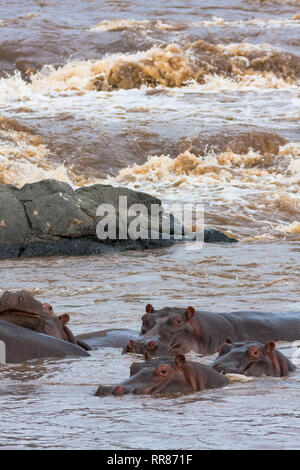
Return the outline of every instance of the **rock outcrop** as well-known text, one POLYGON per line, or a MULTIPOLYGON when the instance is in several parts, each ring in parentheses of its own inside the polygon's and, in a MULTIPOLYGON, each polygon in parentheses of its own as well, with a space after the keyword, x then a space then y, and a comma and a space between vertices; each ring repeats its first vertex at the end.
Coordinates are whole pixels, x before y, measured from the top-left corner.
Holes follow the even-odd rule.
MULTIPOLYGON (((68 184, 54 180, 44 180, 37 183, 27 184, 20 188, 4 184, 0 184, 0 258, 30 257, 56 255, 92 255, 105 253, 116 250, 133 249, 143 249, 166 246, 174 243, 174 229, 176 222, 172 215, 164 213, 160 200, 147 194, 128 189, 99 184, 79 188, 75 190, 68 184), (140 218, 140 225, 144 230, 140 237, 131 237, 129 232, 127 236, 120 239, 120 223, 126 231, 135 217, 127 213, 124 221, 124 213, 120 211, 120 195, 125 200, 128 208, 136 204, 142 204, 150 214, 152 205, 159 207, 160 215, 155 238, 149 235, 148 218, 140 218), (98 238, 97 226, 104 216, 97 215, 97 209, 104 204, 109 204, 114 210, 116 217, 116 237, 98 238), (166 226, 163 222, 170 223, 170 238, 164 237, 164 230, 166 226)), ((236 240, 229 238, 217 230, 209 229, 204 232, 204 242, 231 242, 236 240)))

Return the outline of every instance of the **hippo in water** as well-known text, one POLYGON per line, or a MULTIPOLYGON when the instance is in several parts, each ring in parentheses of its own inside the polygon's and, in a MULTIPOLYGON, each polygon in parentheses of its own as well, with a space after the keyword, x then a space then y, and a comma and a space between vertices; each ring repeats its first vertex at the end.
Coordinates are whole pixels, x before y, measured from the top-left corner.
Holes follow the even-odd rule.
POLYGON ((141 335, 144 335, 154 327, 159 320, 168 318, 172 315, 177 314, 183 314, 185 311, 185 309, 176 307, 174 308, 167 307, 159 310, 155 310, 152 304, 147 304, 145 308, 146 312, 141 318, 142 322, 141 335))
POLYGON ((286 356, 276 349, 276 345, 274 341, 270 341, 265 344, 253 341, 235 342, 234 344, 228 337, 219 350, 219 355, 212 365, 213 369, 223 374, 234 373, 257 377, 262 375, 278 377, 288 375, 289 372, 295 370, 295 367, 292 363, 286 356))
POLYGON ((70 342, 37 332, 27 328, 22 327, 10 322, 0 320, 0 339, 2 346, 1 350, 3 354, 3 345, 4 347, 4 358, 2 355, 1 360, 7 363, 21 363, 28 360, 50 358, 63 358, 67 356, 78 357, 86 357, 90 354, 81 347, 70 342))
MULTIPOLYGON (((157 318, 153 327, 142 337, 138 340, 127 344, 126 352, 145 353, 145 350, 150 341, 156 343, 156 347, 152 344, 152 350, 155 355, 165 354, 167 349, 171 355, 193 351, 202 354, 214 354, 227 337, 231 337, 233 341, 247 341, 252 340, 264 343, 273 340, 293 341, 300 338, 300 313, 275 314, 268 312, 245 311, 226 313, 215 313, 203 311, 196 311, 193 307, 189 307, 182 312, 173 313, 163 318, 157 318)), ((147 315, 152 315, 148 311, 147 315)))
POLYGON ((91 349, 97 349, 101 347, 119 348, 124 349, 128 344, 130 339, 133 341, 137 340, 139 336, 138 332, 123 328, 118 329, 109 329, 101 330, 93 332, 86 333, 76 336, 77 343, 84 340, 85 344, 88 344, 91 349))
POLYGON ((138 339, 134 340, 130 339, 127 344, 123 350, 123 354, 128 353, 133 353, 145 355, 144 356, 146 360, 157 356, 161 357, 162 356, 168 356, 173 355, 171 354, 168 342, 161 341, 159 337, 145 338, 145 336, 142 340, 138 339))
MULTIPOLYGON (((257 341, 262 343, 266 343, 271 340, 278 341, 293 341, 300 338, 300 313, 290 313, 283 314, 266 312, 246 311, 241 311, 226 313, 212 313, 198 312, 192 307, 188 307, 186 310, 181 322, 177 319, 177 330, 169 344, 170 349, 173 353, 193 351, 204 354, 215 353, 228 336, 233 342, 240 341, 257 341)), ((160 329, 169 328, 167 321, 160 329)), ((172 317, 167 320, 173 323, 172 317)))
POLYGON ((113 395, 118 396, 130 393, 139 394, 183 393, 200 391, 207 388, 215 388, 225 386, 228 382, 226 377, 209 367, 196 362, 190 362, 186 360, 184 355, 178 354, 175 358, 161 359, 151 364, 151 361, 139 370, 127 380, 118 385, 108 386, 99 386, 95 394, 97 396, 113 395))
POLYGON ((170 352, 169 343, 176 332, 179 324, 183 324, 184 322, 185 308, 166 308, 156 311, 155 312, 151 304, 146 305, 146 313, 142 318, 142 327, 141 331, 147 331, 140 338, 130 339, 124 348, 123 353, 134 353, 152 356, 157 356, 166 355, 170 352))
POLYGON ((0 298, 0 320, 8 322, 47 335, 75 344, 85 349, 90 349, 90 347, 84 343, 75 339, 70 329, 66 326, 70 319, 69 314, 63 314, 57 317, 54 313, 51 305, 47 303, 42 303, 36 299, 27 291, 25 290, 17 292, 6 291, 0 298))

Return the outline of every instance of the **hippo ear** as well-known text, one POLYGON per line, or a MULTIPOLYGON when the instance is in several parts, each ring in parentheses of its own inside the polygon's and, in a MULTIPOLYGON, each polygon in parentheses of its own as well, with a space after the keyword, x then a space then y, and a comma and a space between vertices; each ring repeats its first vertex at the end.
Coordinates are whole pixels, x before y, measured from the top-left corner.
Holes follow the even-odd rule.
POLYGON ((228 344, 232 344, 234 342, 230 339, 232 338, 227 337, 224 342, 228 344))
POLYGON ((177 354, 175 360, 175 362, 178 368, 181 369, 182 369, 186 361, 185 356, 182 354, 177 354))
POLYGON ((59 321, 64 325, 68 323, 70 321, 70 317, 69 314, 63 314, 59 316, 58 317, 59 321))
POLYGON ((133 340, 129 340, 127 346, 126 351, 129 352, 134 352, 134 345, 133 340))
POLYGON ((274 341, 270 341, 266 344, 265 349, 266 347, 266 352, 267 354, 271 354, 275 349, 276 347, 276 343, 274 341))
POLYGON ((147 304, 145 309, 146 311, 146 313, 152 313, 154 312, 154 308, 151 304, 147 304))
POLYGON ((190 306, 186 309, 185 314, 185 320, 188 321, 193 318, 193 317, 195 313, 195 311, 194 307, 190 306))

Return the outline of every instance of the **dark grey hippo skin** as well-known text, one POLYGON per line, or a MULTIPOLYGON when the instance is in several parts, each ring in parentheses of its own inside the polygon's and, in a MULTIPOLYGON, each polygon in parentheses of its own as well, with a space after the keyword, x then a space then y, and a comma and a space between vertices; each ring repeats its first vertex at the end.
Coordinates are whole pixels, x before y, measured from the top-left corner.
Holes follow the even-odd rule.
POLYGON ((161 327, 162 329, 166 328, 167 330, 173 327, 174 334, 170 343, 170 347, 174 352, 186 352, 192 350, 199 353, 215 353, 219 347, 228 337, 233 341, 248 341, 255 340, 262 343, 266 343, 269 341, 292 341, 300 339, 300 312, 282 313, 278 313, 251 311, 241 311, 226 313, 214 313, 198 312, 192 307, 188 307, 181 321, 174 325, 174 317, 169 317, 161 327))
POLYGON ((152 361, 148 361, 135 369, 131 367, 130 372, 130 378, 118 385, 104 386, 100 385, 95 394, 97 396, 114 395, 119 396, 130 393, 137 394, 148 394, 150 395, 166 393, 187 393, 199 391, 209 388, 215 388, 225 386, 228 382, 226 378, 211 368, 205 365, 191 361, 186 361, 185 355, 179 354, 174 358, 163 358, 152 361))
POLYGON ((61 339, 56 338, 45 334, 36 332, 13 324, 5 321, 0 320, 0 340, 5 343, 6 355, 6 363, 21 363, 29 360, 47 358, 63 358, 67 356, 80 357, 86 357, 90 355, 85 350, 78 346, 61 339))
POLYGON ((168 307, 160 310, 155 310, 150 303, 146 307, 146 313, 142 318, 142 330, 147 332, 138 339, 130 339, 123 352, 131 352, 139 354, 145 354, 149 357, 160 356, 169 354, 174 355, 191 351, 201 354, 214 354, 226 339, 230 338, 233 342, 240 341, 257 341, 265 344, 271 341, 292 341, 300 339, 300 312, 277 313, 252 311, 222 312, 211 312, 195 310, 192 306, 185 309, 168 307))
POLYGON ((276 349, 276 345, 274 341, 269 341, 266 345, 255 341, 233 342, 228 338, 219 348, 219 355, 211 365, 215 370, 223 374, 232 373, 242 374, 248 376, 254 376, 258 377, 264 375, 278 377, 287 376, 291 372, 295 370, 295 365, 280 351, 276 349))
POLYGON ((82 340, 89 345, 92 349, 96 349, 102 347, 120 348, 124 349, 129 340, 133 338, 137 339, 139 337, 139 333, 135 331, 127 329, 108 329, 106 330, 102 330, 79 335, 76 338, 76 340, 82 340))

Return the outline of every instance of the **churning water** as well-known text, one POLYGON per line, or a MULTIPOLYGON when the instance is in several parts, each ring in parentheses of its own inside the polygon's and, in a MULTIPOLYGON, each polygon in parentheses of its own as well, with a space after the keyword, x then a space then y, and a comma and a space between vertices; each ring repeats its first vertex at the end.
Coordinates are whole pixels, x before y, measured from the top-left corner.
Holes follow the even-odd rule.
MULTIPOLYGON (((38 299, 53 303, 56 313, 72 313, 71 326, 75 334, 112 327, 140 328, 140 318, 148 302, 158 307, 191 305, 212 311, 252 309, 276 312, 300 311, 299 293, 300 225, 300 87, 300 0, 152 1, 150 5, 140 1, 17 0, 6 2, 0 0, 0 182, 18 185, 54 177, 75 186, 103 182, 145 191, 159 197, 165 202, 204 203, 206 226, 217 228, 239 239, 241 243, 230 246, 206 245, 201 251, 190 250, 182 243, 171 248, 86 258, 49 258, 1 261, 2 289, 29 289, 38 299)), ((299 370, 284 379, 267 378, 232 383, 223 389, 186 395, 155 397, 93 397, 98 385, 118 382, 126 378, 133 358, 107 348, 92 352, 92 358, 39 361, 15 366, 1 366, 1 420, 0 445, 4 448, 172 449, 277 448, 299 448, 299 370)), ((291 345, 281 344, 286 354, 292 357, 291 345)))

